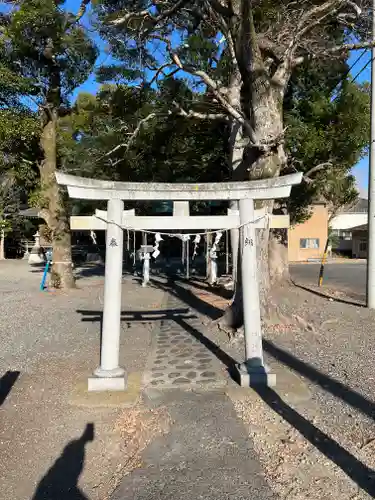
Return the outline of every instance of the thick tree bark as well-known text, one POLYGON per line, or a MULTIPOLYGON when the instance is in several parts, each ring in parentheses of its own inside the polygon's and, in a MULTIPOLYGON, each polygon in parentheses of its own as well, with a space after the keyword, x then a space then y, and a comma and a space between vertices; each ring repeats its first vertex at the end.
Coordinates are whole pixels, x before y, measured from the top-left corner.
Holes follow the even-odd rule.
POLYGON ((51 111, 46 119, 42 132, 40 142, 44 157, 40 165, 40 174, 44 209, 42 210, 42 214, 52 233, 53 264, 52 269, 52 280, 57 288, 75 288, 75 281, 73 273, 71 245, 71 236, 68 217, 55 175, 57 164, 57 113, 51 111))
MULTIPOLYGON (((267 315, 267 298, 271 284, 286 277, 288 264, 285 258, 285 247, 284 242, 270 234, 270 229, 257 230, 258 275, 262 313, 267 315)), ((242 163, 234 170, 234 180, 253 180, 278 176, 285 158, 283 146, 279 144, 265 154, 261 154, 250 146, 243 149, 242 163)), ((240 241, 237 261, 235 289, 232 301, 225 313, 223 320, 224 326, 235 329, 243 324, 243 307, 241 265, 241 243, 240 241)), ((282 130, 282 119, 280 106, 270 100, 267 107, 269 115, 265 115, 256 129, 257 136, 279 136, 282 130)), ((257 208, 265 207, 270 214, 273 209, 273 202, 259 202, 257 208)), ((236 244, 236 234, 231 244, 236 244)))
MULTIPOLYGON (((244 143, 242 129, 238 122, 233 121, 231 127, 230 142, 229 146, 230 154, 230 165, 233 180, 244 180, 243 172, 241 172, 241 168, 244 151, 244 143)), ((241 89, 242 85, 241 80, 241 75, 236 65, 235 59, 233 61, 233 72, 230 80, 228 92, 228 101, 233 108, 240 109, 241 105, 241 89)), ((239 229, 232 229, 230 232, 232 255, 232 277, 234 285, 234 296, 237 280, 238 270, 239 234, 239 229)), ((230 203, 230 209, 235 210, 239 210, 238 200, 232 200, 230 203)))
MULTIPOLYGON (((234 27, 233 40, 236 40, 235 55, 233 62, 233 73, 230 83, 228 93, 230 104, 236 109, 241 109, 242 114, 246 117, 252 130, 251 134, 237 125, 233 125, 230 144, 233 180, 254 180, 278 176, 286 159, 282 142, 283 130, 283 102, 284 94, 291 70, 289 58, 280 62, 276 69, 264 59, 259 46, 253 20, 251 2, 234 1, 233 6, 237 21, 234 27)), ((257 231, 258 274, 261 304, 263 311, 267 311, 266 304, 271 281, 286 275, 285 261, 278 255, 282 245, 277 245, 268 228, 257 231)), ((224 324, 228 327, 237 328, 242 325, 243 317, 242 279, 240 266, 241 260, 241 243, 237 245, 238 232, 232 232, 232 247, 239 248, 234 297, 224 316, 224 324)), ((265 207, 271 215, 273 208, 273 202, 257 202, 255 208, 265 207)))
POLYGON ((268 248, 269 253, 268 257, 269 267, 269 276, 270 286, 274 285, 281 282, 289 279, 289 272, 288 249, 287 237, 288 229, 284 229, 275 231, 271 231, 268 248))

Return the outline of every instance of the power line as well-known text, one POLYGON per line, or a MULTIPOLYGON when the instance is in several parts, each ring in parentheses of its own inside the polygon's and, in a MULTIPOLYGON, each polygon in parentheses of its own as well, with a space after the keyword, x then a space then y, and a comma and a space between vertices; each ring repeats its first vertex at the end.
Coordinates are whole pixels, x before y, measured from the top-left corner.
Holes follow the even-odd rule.
MULTIPOLYGON (((347 78, 351 71, 366 53, 368 49, 364 49, 354 62, 348 69, 335 87, 333 91, 336 95, 333 99, 333 102, 338 97, 338 93, 340 89, 341 86, 346 78, 347 78)), ((355 78, 350 81, 352 82, 356 81, 355 80, 367 66, 370 63, 366 63, 368 64, 362 68, 355 78)))
POLYGON ((356 77, 352 78, 351 83, 355 82, 356 80, 369 65, 373 59, 373 58, 370 57, 369 61, 367 62, 355 76, 356 77))
MULTIPOLYGON (((369 186, 368 207, 368 234, 367 257, 367 276, 366 301, 368 309, 375 309, 375 87, 375 65, 374 61, 375 57, 375 48, 373 45, 371 52, 370 62, 372 62, 371 71, 371 103, 370 107, 371 111, 370 130, 369 173, 368 182, 369 186)), ((372 41, 375 42, 375 0, 372 0, 372 41)))
POLYGON ((367 51, 367 49, 363 49, 362 53, 361 53, 355 61, 350 67, 347 72, 347 73, 346 77, 347 76, 353 68, 360 60, 365 54, 367 51))

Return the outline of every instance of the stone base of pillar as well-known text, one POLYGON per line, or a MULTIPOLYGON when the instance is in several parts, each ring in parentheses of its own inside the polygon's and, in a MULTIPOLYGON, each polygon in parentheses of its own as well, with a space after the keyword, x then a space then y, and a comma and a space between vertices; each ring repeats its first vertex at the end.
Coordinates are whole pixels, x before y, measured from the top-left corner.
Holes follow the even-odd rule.
POLYGON ((261 387, 259 386, 268 387, 276 387, 276 374, 270 372, 267 366, 257 365, 258 366, 253 366, 243 363, 235 366, 233 377, 241 387, 261 387))
POLYGON ((88 392, 98 392, 125 391, 127 387, 127 382, 124 376, 120 377, 88 377, 88 392))
POLYGON ((112 370, 104 370, 100 367, 94 371, 94 376, 88 378, 88 391, 125 391, 127 387, 127 380, 124 369, 119 368, 112 370))

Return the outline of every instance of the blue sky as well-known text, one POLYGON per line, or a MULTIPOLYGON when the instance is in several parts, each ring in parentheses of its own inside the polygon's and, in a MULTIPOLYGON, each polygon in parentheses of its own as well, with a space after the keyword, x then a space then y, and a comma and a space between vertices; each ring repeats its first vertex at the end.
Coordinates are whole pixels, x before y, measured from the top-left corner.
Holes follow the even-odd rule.
MULTIPOLYGON (((93 73, 86 82, 77 89, 72 96, 73 101, 79 92, 88 92, 95 93, 99 86, 96 81, 93 73)), ((100 37, 93 33, 93 38, 100 49, 100 55, 96 63, 97 66, 99 66, 105 62, 108 62, 109 56, 106 50, 106 47, 104 43, 100 38, 100 37)), ((65 4, 66 9, 72 12, 77 12, 80 2, 79 0, 67 0, 65 4)), ((89 26, 88 17, 87 13, 82 20, 84 25, 88 27, 89 26)))
MULTIPOLYGON (((366 155, 353 169, 353 173, 357 179, 357 183, 360 195, 367 198, 368 194, 367 192, 368 186, 368 177, 369 159, 366 155)), ((368 63, 371 58, 371 51, 367 51, 365 55, 358 62, 353 68, 351 72, 354 78, 360 70, 368 63)), ((371 80, 371 64, 369 64, 365 70, 359 76, 356 81, 360 82, 369 81, 371 80)), ((352 65, 358 57, 362 51, 357 51, 352 53, 351 57, 352 65)))

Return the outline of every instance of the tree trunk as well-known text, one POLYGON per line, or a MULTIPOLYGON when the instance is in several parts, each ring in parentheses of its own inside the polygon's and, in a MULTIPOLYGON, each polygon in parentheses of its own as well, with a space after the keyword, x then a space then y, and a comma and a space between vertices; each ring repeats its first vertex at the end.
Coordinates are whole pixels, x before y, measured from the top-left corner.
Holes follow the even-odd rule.
MULTIPOLYGON (((229 161, 232 174, 232 180, 237 181, 241 181, 245 179, 244 173, 241 168, 244 150, 243 133, 242 128, 237 121, 233 121, 231 127, 231 132, 229 142, 230 159, 229 161)), ((241 80, 241 75, 235 61, 233 61, 233 72, 230 79, 228 94, 228 101, 233 108, 239 109, 241 106, 241 89, 242 85, 241 80)), ((232 255, 232 276, 235 287, 237 281, 238 267, 239 233, 239 229, 232 229, 230 232, 232 255)), ((229 205, 229 208, 233 210, 239 210, 238 200, 232 200, 229 205)))
POLYGON ((57 162, 57 112, 50 111, 43 127, 40 142, 44 157, 40 165, 40 172, 43 203, 44 208, 42 214, 51 231, 52 235, 53 264, 52 269, 52 280, 55 287, 69 289, 75 287, 75 281, 73 271, 71 245, 71 236, 69 224, 69 220, 61 193, 55 177, 57 162))
MULTIPOLYGON (((285 257, 285 245, 267 229, 257 231, 257 255, 260 298, 262 313, 267 314, 267 299, 271 284, 287 276, 288 261, 285 257)), ((233 179, 238 180, 253 180, 278 176, 285 158, 284 148, 281 144, 264 154, 260 154, 252 146, 244 147, 242 162, 234 171, 233 179)), ((224 325, 231 328, 239 328, 243 323, 243 307, 241 265, 241 242, 240 240, 237 262, 235 288, 233 299, 223 318, 224 325)), ((272 101, 268 104, 267 115, 259 122, 256 131, 258 137, 278 136, 282 130, 282 118, 280 109, 272 101)), ((273 209, 273 201, 256 202, 256 208, 266 208, 267 212, 271 214, 273 209)), ((236 233, 231 243, 236 246, 236 233)), ((239 151, 241 144, 237 147, 239 151)))
POLYGON ((288 248, 288 240, 287 242, 288 228, 271 231, 268 248, 269 254, 268 258, 269 266, 269 276, 270 286, 289 279, 289 271, 288 248))
MULTIPOLYGON (((292 70, 290 53, 275 65, 270 63, 269 55, 261 51, 254 23, 252 2, 235 0, 231 3, 237 19, 235 42, 232 52, 232 73, 228 94, 229 101, 234 109, 240 109, 246 119, 247 127, 232 127, 231 142, 231 155, 233 179, 239 181, 272 178, 278 176, 286 160, 283 144, 283 101, 286 88, 292 70)), ((257 231, 257 257, 260 300, 263 311, 267 311, 267 299, 271 281, 286 275, 286 262, 279 254, 283 246, 276 243, 267 228, 257 231)), ((243 305, 241 267, 241 243, 240 241, 237 263, 235 293, 231 304, 224 316, 224 326, 237 328, 243 324, 243 305)), ((270 215, 273 210, 273 201, 257 201, 255 208, 265 207, 270 215)), ((232 248, 236 246, 236 233, 233 231, 232 248)))

